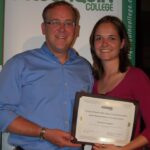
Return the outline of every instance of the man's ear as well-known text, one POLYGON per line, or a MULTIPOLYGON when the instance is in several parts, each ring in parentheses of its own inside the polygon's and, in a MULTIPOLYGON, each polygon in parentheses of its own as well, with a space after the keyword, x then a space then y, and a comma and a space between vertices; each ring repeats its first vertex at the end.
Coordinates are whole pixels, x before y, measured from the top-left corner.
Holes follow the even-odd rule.
POLYGON ((78 37, 79 37, 80 26, 78 25, 76 25, 75 30, 74 38, 72 42, 72 46, 73 46, 77 38, 78 37))
POLYGON ((42 23, 41 26, 42 34, 45 35, 45 23, 42 23))
POLYGON ((76 25, 76 38, 79 37, 80 29, 80 25, 76 25))

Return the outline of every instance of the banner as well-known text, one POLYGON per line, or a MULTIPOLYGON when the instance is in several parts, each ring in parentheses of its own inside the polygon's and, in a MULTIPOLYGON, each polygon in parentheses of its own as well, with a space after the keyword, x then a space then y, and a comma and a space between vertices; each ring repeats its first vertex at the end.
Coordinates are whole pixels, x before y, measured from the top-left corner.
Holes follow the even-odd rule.
POLYGON ((2 60, 3 57, 3 37, 4 23, 4 0, 1 0, 0 3, 0 71, 2 67, 3 59, 2 60))
MULTIPOLYGON (((4 62, 17 53, 30 49, 40 47, 44 40, 44 36, 42 35, 40 26, 42 22, 42 11, 44 7, 48 4, 54 0, 5 0, 6 9, 5 10, 5 24, 4 57, 4 62)), ((74 48, 78 51, 80 55, 88 59, 92 64, 92 58, 90 52, 89 37, 91 32, 94 25, 102 16, 107 15, 113 15, 117 16, 125 22, 128 29, 127 29, 129 33, 132 44, 131 43, 132 47, 130 55, 131 59, 134 65, 135 57, 135 12, 135 7, 136 3, 135 0, 65 0, 72 4, 79 9, 81 17, 80 20, 80 34, 75 43, 74 48)))
MULTIPOLYGON (((3 61, 4 63, 15 54, 31 49, 41 47, 41 46, 45 39, 41 31, 42 16, 42 12, 45 6, 56 0, 5 0, 5 18, 4 25, 5 23, 4 30, 4 42, 3 61)), ((125 23, 129 36, 131 44, 130 58, 134 66, 135 62, 135 58, 136 30, 136 0, 66 0, 74 5, 79 10, 80 14, 80 33, 73 47, 78 51, 78 53, 82 56, 89 60, 92 64, 92 59, 90 51, 89 38, 94 25, 102 16, 107 15, 114 15, 120 18, 125 23)), ((2 64, 3 34, 3 22, 0 28, 0 58, 0 65, 2 64)), ((7 135, 3 135, 3 150, 9 150, 13 149, 7 144, 7 135)), ((0 23, 3 21, 4 0, 1 0, 0 5, 0 23)), ((91 148, 89 145, 84 148, 87 150, 91 148)))

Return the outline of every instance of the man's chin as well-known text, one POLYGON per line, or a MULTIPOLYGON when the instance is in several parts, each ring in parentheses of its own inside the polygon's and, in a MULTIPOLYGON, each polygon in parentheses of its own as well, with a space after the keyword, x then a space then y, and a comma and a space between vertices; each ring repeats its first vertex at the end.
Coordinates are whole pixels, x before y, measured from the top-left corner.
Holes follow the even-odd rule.
POLYGON ((61 53, 66 53, 68 49, 69 48, 64 47, 66 48, 62 47, 57 47, 56 50, 57 51, 61 53))

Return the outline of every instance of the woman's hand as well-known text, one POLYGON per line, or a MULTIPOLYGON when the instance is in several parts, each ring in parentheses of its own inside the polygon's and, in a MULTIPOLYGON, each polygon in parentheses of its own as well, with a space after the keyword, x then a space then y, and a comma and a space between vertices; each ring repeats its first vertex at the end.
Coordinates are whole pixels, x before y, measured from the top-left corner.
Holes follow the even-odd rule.
POLYGON ((111 144, 95 144, 92 146, 92 150, 121 150, 121 147, 116 146, 111 144))

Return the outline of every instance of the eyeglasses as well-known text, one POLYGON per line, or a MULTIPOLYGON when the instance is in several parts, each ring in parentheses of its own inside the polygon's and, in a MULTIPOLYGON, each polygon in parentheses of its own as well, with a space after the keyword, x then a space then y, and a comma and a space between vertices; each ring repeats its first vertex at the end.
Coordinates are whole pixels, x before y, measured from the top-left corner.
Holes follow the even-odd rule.
POLYGON ((62 23, 66 28, 70 28, 75 26, 75 24, 76 26, 75 21, 71 20, 67 20, 63 22, 57 19, 51 19, 49 20, 45 20, 44 23, 48 24, 54 27, 60 27, 62 23))

